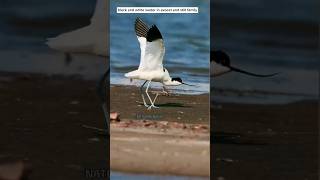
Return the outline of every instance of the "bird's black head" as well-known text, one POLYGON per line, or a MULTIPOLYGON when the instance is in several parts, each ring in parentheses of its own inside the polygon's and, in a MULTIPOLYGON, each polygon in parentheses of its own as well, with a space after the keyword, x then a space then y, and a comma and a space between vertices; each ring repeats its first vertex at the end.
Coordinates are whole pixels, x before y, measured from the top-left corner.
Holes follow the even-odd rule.
POLYGON ((184 83, 180 77, 175 77, 171 79, 171 83, 167 84, 170 85, 168 84, 173 85, 181 85, 182 84, 190 86, 195 86, 193 85, 189 85, 191 84, 184 83))
POLYGON ((215 61, 215 62, 224 66, 228 66, 229 68, 230 64, 230 57, 224 52, 220 50, 216 50, 218 51, 211 51, 210 54, 210 61, 215 61))
POLYGON ((181 78, 179 77, 176 77, 172 78, 172 81, 176 81, 182 83, 183 83, 181 78))
POLYGON ((171 80, 162 82, 165 84, 163 85, 172 86, 177 86, 185 83, 182 82, 182 79, 178 77, 173 77, 175 78, 171 78, 171 80))

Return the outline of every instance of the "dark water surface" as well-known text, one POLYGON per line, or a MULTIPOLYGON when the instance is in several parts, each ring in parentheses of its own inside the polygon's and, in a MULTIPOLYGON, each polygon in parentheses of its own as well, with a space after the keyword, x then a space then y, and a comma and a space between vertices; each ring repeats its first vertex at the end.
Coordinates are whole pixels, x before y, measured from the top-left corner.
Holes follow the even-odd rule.
POLYGON ((318 8, 319 2, 315 0, 306 1, 292 0, 256 0, 242 1, 230 0, 226 1, 220 0, 211 1, 211 49, 222 49, 230 54, 232 65, 258 73, 266 73, 280 72, 280 74, 271 78, 258 78, 250 77, 236 73, 231 73, 220 77, 214 78, 211 82, 211 86, 214 95, 212 97, 217 101, 223 101, 257 103, 284 103, 304 99, 313 99, 318 98, 319 92, 319 70, 320 66, 319 55, 319 13, 318 8))

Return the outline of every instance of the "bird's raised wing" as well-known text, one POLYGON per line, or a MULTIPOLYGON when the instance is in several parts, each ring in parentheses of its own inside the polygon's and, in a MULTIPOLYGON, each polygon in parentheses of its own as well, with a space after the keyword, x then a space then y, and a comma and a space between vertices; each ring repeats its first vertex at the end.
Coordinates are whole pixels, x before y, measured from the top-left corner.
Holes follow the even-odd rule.
POLYGON ((144 22, 138 17, 137 19, 136 17, 135 26, 135 30, 137 37, 142 37, 147 38, 147 34, 149 29, 147 24, 144 22))
POLYGON ((150 70, 163 69, 163 67, 162 63, 165 52, 162 36, 159 30, 156 25, 154 25, 149 29, 146 23, 145 23, 139 18, 137 18, 135 22, 135 30, 140 46, 141 53, 140 58, 140 64, 138 69, 141 70, 150 70))
POLYGON ((141 53, 140 54, 140 62, 139 69, 144 66, 145 62, 144 55, 145 57, 145 52, 147 40, 147 34, 149 29, 146 23, 145 23, 139 18, 137 18, 135 22, 135 30, 138 41, 139 41, 141 53))
POLYGON ((159 30, 156 25, 154 25, 148 30, 147 35, 147 39, 145 53, 144 58, 144 62, 143 66, 139 67, 139 69, 141 68, 144 70, 154 70, 163 69, 163 58, 165 53, 165 49, 162 36, 159 30))

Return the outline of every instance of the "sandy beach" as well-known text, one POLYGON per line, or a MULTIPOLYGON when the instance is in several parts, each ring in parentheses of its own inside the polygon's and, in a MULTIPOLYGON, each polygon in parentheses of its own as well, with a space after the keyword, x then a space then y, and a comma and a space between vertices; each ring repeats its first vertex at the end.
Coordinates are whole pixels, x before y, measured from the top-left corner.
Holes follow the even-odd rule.
POLYGON ((139 127, 119 127, 115 124, 112 124, 111 129, 110 142, 111 149, 110 153, 111 170, 123 172, 146 174, 191 176, 206 177, 209 179, 210 171, 210 149, 209 130, 205 133, 191 130, 172 128, 165 129, 148 127, 143 128, 139 127))
MULTIPOLYGON (((111 85, 110 97, 112 97, 110 101, 111 108, 111 112, 115 111, 116 112, 120 113, 121 119, 124 120, 128 119, 131 120, 142 120, 144 119, 162 121, 175 121, 179 122, 190 123, 209 124, 209 113, 210 109, 209 104, 209 94, 193 95, 187 95, 177 94, 173 92, 168 96, 163 95, 159 95, 155 104, 157 106, 161 108, 157 109, 153 109, 149 110, 143 105, 141 96, 139 88, 135 86, 121 86, 111 85)), ((152 92, 161 91, 162 90, 151 89, 152 92)), ((151 93, 152 98, 156 95, 151 93)))
MULTIPOLYGON (((110 154, 111 166, 111 170, 135 173, 140 173, 170 175, 195 176, 210 177, 210 147, 209 104, 209 94, 193 95, 185 95, 172 93, 170 96, 159 96, 155 105, 161 108, 149 110, 141 103, 141 98, 139 88, 135 86, 118 86, 112 85, 110 93, 111 101, 111 112, 116 112, 120 113, 120 122, 115 122, 111 124, 110 144, 111 150, 110 154)), ((154 89, 151 91, 159 91, 154 89)))
POLYGON ((303 179, 318 180, 318 159, 319 115, 319 106, 317 101, 301 101, 299 102, 280 105, 253 105, 215 103, 212 110, 213 116, 211 138, 212 142, 211 146, 212 168, 212 172, 214 179, 222 178, 231 180, 235 179, 240 180, 268 180, 272 179, 283 180, 299 180, 303 179))
POLYGON ((82 125, 89 125, 104 129, 104 122, 103 115, 96 92, 96 82, 92 81, 84 81, 77 77, 47 76, 38 74, 8 73, 1 73, 0 82, 0 111, 1 117, 0 124, 0 158, 24 160, 30 163, 32 172, 29 179, 45 179, 49 180, 64 179, 86 179, 85 173, 84 169, 99 169, 106 168, 108 163, 107 159, 109 150, 107 137, 99 135, 94 131, 82 127, 82 125))

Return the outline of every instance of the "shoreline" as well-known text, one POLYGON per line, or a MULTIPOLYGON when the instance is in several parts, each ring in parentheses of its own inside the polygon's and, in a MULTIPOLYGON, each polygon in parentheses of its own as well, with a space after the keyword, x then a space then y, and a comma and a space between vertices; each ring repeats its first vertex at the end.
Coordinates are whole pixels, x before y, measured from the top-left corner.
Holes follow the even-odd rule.
MULTIPOLYGON (((158 109, 154 109, 149 110, 143 105, 141 96, 140 91, 138 87, 130 86, 110 86, 110 112, 116 112, 120 113, 120 119, 144 120, 144 119, 164 121, 176 121, 188 123, 192 123, 209 124, 210 103, 209 94, 193 95, 185 95, 172 93, 168 96, 164 95, 159 95, 155 104, 155 105, 159 107, 158 109)), ((159 90, 151 88, 149 90, 151 98, 152 98, 156 95, 151 92, 159 90)))
MULTIPOLYGON (((184 85, 174 86, 165 86, 169 89, 173 91, 178 94, 192 95, 209 94, 210 92, 210 86, 209 82, 203 82, 197 84, 189 83, 193 85, 191 86, 184 85)), ((110 87, 115 86, 134 86, 139 87, 143 84, 144 80, 139 80, 135 79, 131 81, 127 78, 117 78, 115 79, 111 79, 110 82, 110 87)), ((150 87, 154 88, 155 89, 162 89, 162 84, 158 82, 152 82, 150 87)))

